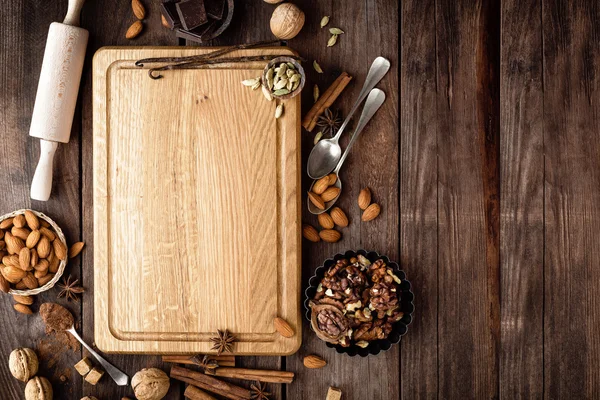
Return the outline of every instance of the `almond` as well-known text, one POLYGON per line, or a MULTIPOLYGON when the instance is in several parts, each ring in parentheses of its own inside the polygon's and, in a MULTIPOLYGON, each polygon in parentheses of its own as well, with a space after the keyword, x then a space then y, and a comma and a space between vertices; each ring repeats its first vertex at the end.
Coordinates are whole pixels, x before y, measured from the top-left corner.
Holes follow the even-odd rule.
POLYGON ((13 218, 9 218, 7 219, 6 219, 1 222, 0 223, 0 229, 5 230, 9 228, 13 225, 13 218))
POLYGON ((36 249, 31 249, 30 254, 31 252, 31 259, 30 264, 33 268, 34 267, 38 264, 39 260, 38 254, 36 249))
POLYGON ((2 263, 6 266, 15 267, 20 268, 19 256, 17 255, 10 255, 8 256, 4 256, 2 259, 2 263))
POLYGON ((6 232, 5 237, 6 246, 9 253, 10 254, 18 254, 23 247, 25 247, 23 240, 14 236, 10 232, 6 232))
POLYGON ((334 173, 332 173, 327 176, 329 179, 329 186, 330 186, 334 185, 337 181, 338 176, 334 173))
POLYGON ((38 242, 41 237, 41 233, 40 231, 36 229, 31 232, 26 239, 26 244, 27 248, 32 249, 36 246, 38 242))
POLYGON ((171 27, 169 23, 165 17, 161 13, 161 22, 164 27, 167 28, 171 29, 171 27))
POLYGON ((309 355, 305 357, 304 356, 303 363, 306 368, 317 369, 322 368, 327 365, 326 361, 320 357, 315 355, 309 355))
POLYGON ((335 199, 339 196, 341 189, 336 187, 329 187, 329 188, 325 190, 326 191, 322 193, 321 197, 324 202, 328 202, 333 200, 335 199))
POLYGON ((23 228, 26 224, 26 220, 24 216, 25 215, 20 214, 14 217, 12 222, 14 226, 15 227, 19 228, 23 228))
MULTIPOLYGON (((0 241, 0 250, 4 249, 6 246, 6 245, 5 241, 1 240, 0 241)), ((0 230, 0 232, 4 233, 3 232, 3 231, 0 230)))
POLYGON ((318 215, 318 221, 322 228, 325 229, 332 229, 334 226, 334 221, 331 216, 327 213, 323 213, 318 215))
POLYGON ((27 272, 25 277, 22 280, 26 287, 31 290, 36 289, 40 285, 35 277, 31 272, 27 272))
POLYGON ((21 228, 13 227, 11 230, 12 235, 21 239, 25 241, 31 232, 29 229, 25 228, 21 228))
POLYGON ((32 305, 34 301, 34 298, 31 296, 26 295, 22 295, 12 294, 13 298, 17 303, 25 305, 32 305))
POLYGON ((5 293, 8 293, 10 290, 10 286, 9 282, 5 279, 3 275, 0 274, 0 290, 5 293))
POLYGON ((143 26, 142 22, 138 20, 133 23, 128 29, 125 35, 126 39, 133 39, 137 37, 141 32, 143 28, 143 26))
POLYGON ((314 206, 321 210, 325 210, 325 205, 323 199, 317 194, 313 192, 308 192, 308 196, 309 200, 313 203, 314 206))
POLYGON ((27 224, 31 230, 36 230, 40 228, 40 223, 38 217, 30 210, 26 210, 25 213, 25 217, 27 224))
POLYGON ((31 254, 29 248, 25 247, 23 248, 22 248, 19 254, 19 265, 21 269, 26 271, 31 268, 30 261, 31 263, 31 254))
POLYGON ((13 284, 15 284, 19 282, 26 276, 27 272, 17 267, 10 266, 6 266, 8 267, 3 268, 1 272, 5 279, 9 282, 13 284))
POLYGON ((48 273, 48 274, 38 279, 38 282, 40 287, 45 285, 56 275, 52 273, 48 273))
POLYGON ((23 314, 31 315, 33 313, 29 306, 22 304, 18 303, 14 305, 14 309, 19 312, 23 314))
POLYGON ((330 185, 329 180, 329 176, 325 176, 325 177, 318 179, 314 184, 312 190, 315 193, 321 195, 330 185))
POLYGON ((15 284, 15 288, 18 290, 23 290, 27 289, 26 285, 22 282, 22 280, 20 281, 15 284))
POLYGON ((370 205, 371 201, 371 192, 369 188, 365 188, 360 191, 358 198, 358 202, 357 200, 360 209, 364 210, 370 205))
POLYGON ((335 207, 331 210, 330 214, 332 219, 335 224, 336 225, 342 227, 347 227, 349 223, 348 219, 346 215, 343 210, 342 211, 339 207, 335 207))
POLYGON ((373 203, 364 210, 362 217, 362 221, 367 222, 372 220, 376 218, 380 213, 380 207, 377 203, 373 203))
POLYGON ((76 242, 71 246, 69 250, 68 255, 69 258, 73 258, 80 254, 85 244, 84 242, 76 242))
POLYGON ((44 269, 46 270, 36 270, 34 273, 34 277, 39 280, 41 278, 48 274, 48 269, 44 269))
POLYGON ((315 228, 309 225, 303 225, 303 229, 302 230, 304 238, 312 242, 319 242, 320 240, 319 234, 315 228))
POLYGON ((48 269, 50 273, 55 273, 58 271, 60 263, 60 259, 59 261, 58 257, 53 257, 52 261, 50 261, 49 267, 48 269))
POLYGON ((332 229, 327 229, 329 230, 322 230, 319 234, 319 235, 323 241, 327 242, 332 243, 338 242, 341 238, 341 233, 337 231, 332 229))
POLYGON ((145 9, 143 5, 140 0, 132 0, 131 6, 134 14, 139 20, 143 20, 144 19, 146 14, 145 9))
POLYGON ((47 237, 50 241, 53 241, 56 237, 56 235, 50 229, 46 227, 43 227, 39 229, 39 230, 42 235, 47 237))
POLYGON ((275 328, 283 337, 290 338, 294 336, 294 331, 287 321, 277 316, 274 320, 274 326, 275 328))
POLYGON ((50 263, 45 259, 43 259, 39 261, 39 263, 34 266, 34 269, 37 271, 48 270, 49 268, 50 263))
POLYGON ((45 258, 49 256, 51 248, 50 240, 45 236, 42 236, 39 241, 36 248, 37 250, 38 256, 41 258, 45 258))
POLYGON ((1 240, 4 236, 4 231, 0 229, 0 238, 1 240))
POLYGON ((66 260, 67 256, 67 250, 65 245, 57 237, 52 243, 54 251, 54 254, 61 260, 66 260))

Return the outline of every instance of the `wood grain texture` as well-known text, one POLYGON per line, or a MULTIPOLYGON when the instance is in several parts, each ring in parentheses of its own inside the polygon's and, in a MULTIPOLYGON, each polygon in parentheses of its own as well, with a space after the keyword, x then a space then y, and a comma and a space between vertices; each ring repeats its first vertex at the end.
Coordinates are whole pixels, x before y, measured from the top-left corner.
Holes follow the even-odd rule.
POLYGON ((437 23, 438 151, 438 233, 439 269, 438 312, 439 394, 451 398, 498 398, 498 347, 500 342, 499 309, 499 267, 498 236, 499 227, 498 192, 499 178, 497 162, 498 143, 497 82, 494 60, 499 33, 495 31, 494 15, 499 15, 490 2, 482 2, 468 6, 453 2, 438 2, 436 10, 437 23))
POLYGON ((425 1, 403 1, 402 6, 401 98, 400 109, 401 116, 400 137, 400 216, 401 266, 407 273, 417 300, 415 304, 415 318, 402 342, 402 397, 407 399, 434 398, 438 395, 438 336, 437 331, 438 253, 437 156, 436 69, 435 0, 425 1))
POLYGON ((543 24, 545 183, 545 239, 544 378, 545 398, 595 398, 600 396, 600 345, 597 329, 600 319, 600 306, 596 292, 600 274, 599 265, 600 217, 598 205, 600 201, 600 75, 599 70, 600 50, 600 7, 597 2, 544 1, 542 12, 543 24))
POLYGON ((543 394, 543 353, 544 243, 544 159, 543 126, 542 57, 541 1, 507 1, 502 3, 501 106, 500 114, 501 124, 500 160, 501 168, 501 213, 502 345, 500 357, 500 398, 541 398, 543 394))

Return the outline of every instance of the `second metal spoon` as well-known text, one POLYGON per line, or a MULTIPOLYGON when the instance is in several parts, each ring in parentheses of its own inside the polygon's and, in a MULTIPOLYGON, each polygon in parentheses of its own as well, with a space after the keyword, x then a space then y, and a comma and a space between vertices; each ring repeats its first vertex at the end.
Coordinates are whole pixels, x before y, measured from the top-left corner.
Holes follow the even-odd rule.
MULTIPOLYGON (((326 203, 324 209, 322 210, 318 208, 308 199, 307 200, 308 208, 311 213, 316 215, 321 214, 329 210, 337 201, 342 191, 342 184, 339 178, 339 172, 354 143, 359 136, 363 129, 383 103, 386 97, 384 92, 376 88, 371 90, 368 96, 358 124, 345 151, 341 156, 338 163, 333 172, 337 177, 336 181, 333 186, 339 188, 340 190, 336 198, 326 203)), ((310 190, 311 192, 316 181, 316 179, 311 186, 310 190)))

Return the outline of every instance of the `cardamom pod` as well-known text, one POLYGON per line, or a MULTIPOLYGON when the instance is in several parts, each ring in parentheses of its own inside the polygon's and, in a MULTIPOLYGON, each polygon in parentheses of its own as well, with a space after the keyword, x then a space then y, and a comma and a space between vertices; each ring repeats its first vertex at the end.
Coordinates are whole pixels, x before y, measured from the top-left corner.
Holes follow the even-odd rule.
POLYGON ((274 89, 277 90, 286 87, 287 83, 288 83, 288 79, 286 78, 281 78, 276 84, 275 82, 274 89))
POLYGON ((335 45, 336 44, 338 35, 334 34, 335 35, 332 35, 327 44, 327 47, 331 47, 335 45))
POLYGON ((316 145, 321 139, 323 135, 323 133, 324 132, 321 131, 317 132, 317 133, 314 138, 313 144, 316 145))
POLYGON ((300 83, 300 80, 296 80, 298 81, 293 82, 292 89, 292 91, 296 90, 298 87, 300 83))
POLYGON ((336 35, 344 34, 345 32, 342 30, 338 28, 330 28, 329 31, 331 34, 336 35))
POLYGON ((329 22, 330 17, 329 16, 325 16, 321 19, 320 26, 321 28, 325 27, 329 22))
POLYGON ((282 96, 290 93, 290 91, 288 89, 284 88, 282 89, 274 90, 273 95, 278 96, 282 96))
POLYGON ((287 68, 287 64, 283 63, 280 66, 278 71, 277 72, 277 76, 284 76, 284 75, 286 72, 287 68))
POLYGON ((319 64, 315 59, 313 62, 313 66, 316 72, 321 73, 323 73, 323 71, 319 64))
POLYGON ((288 80, 288 82, 286 86, 286 90, 287 89, 291 91, 292 91, 293 85, 294 83, 288 80))
POLYGON ((267 80, 271 79, 272 80, 274 76, 274 67, 271 67, 267 72, 266 76, 267 80))
POLYGON ((261 85, 261 83, 259 79, 251 88, 253 89, 251 90, 257 90, 261 85))
POLYGON ((243 81, 242 80, 242 84, 245 86, 252 87, 257 84, 255 83, 260 83, 260 77, 256 77, 258 78, 247 79, 243 81))
POLYGON ((298 73, 293 74, 289 79, 292 82, 297 82, 301 80, 301 75, 298 73))
POLYGON ((270 92, 266 87, 262 86, 262 92, 265 97, 268 101, 272 101, 273 99, 273 98, 270 92))
POLYGON ((316 83, 313 88, 313 94, 314 102, 316 103, 320 95, 320 91, 318 86, 316 83))
POLYGON ((289 62, 287 62, 286 65, 287 65, 289 69, 295 70, 295 67, 293 63, 289 62))
POLYGON ((287 77, 290 78, 296 74, 296 72, 294 70, 290 69, 289 68, 286 72, 287 77))
POLYGON ((280 118, 283 114, 284 108, 283 104, 279 104, 276 108, 275 113, 275 117, 276 119, 280 118))

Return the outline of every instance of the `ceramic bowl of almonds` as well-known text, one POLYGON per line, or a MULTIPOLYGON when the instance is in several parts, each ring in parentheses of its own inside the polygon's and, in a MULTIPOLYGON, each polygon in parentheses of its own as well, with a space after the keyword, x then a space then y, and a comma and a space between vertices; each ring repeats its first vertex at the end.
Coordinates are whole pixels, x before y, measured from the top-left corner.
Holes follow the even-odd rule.
POLYGON ((264 68, 262 79, 262 89, 265 96, 284 100, 292 98, 299 94, 303 88, 306 80, 304 70, 300 64, 296 59, 289 57, 277 57, 270 61, 264 68))
POLYGON ((36 211, 23 209, 1 216, 0 221, 0 289, 14 295, 29 296, 38 294, 52 288, 62 275, 67 264, 68 250, 64 234, 60 228, 54 221, 44 214, 36 211))
POLYGON ((377 354, 390 348, 400 342, 401 338, 407 331, 412 319, 414 295, 411 291, 411 285, 405 274, 396 263, 377 253, 358 250, 335 255, 316 269, 315 274, 309 281, 309 286, 305 292, 305 305, 312 330, 330 347, 335 348, 338 353, 364 357, 377 354))

